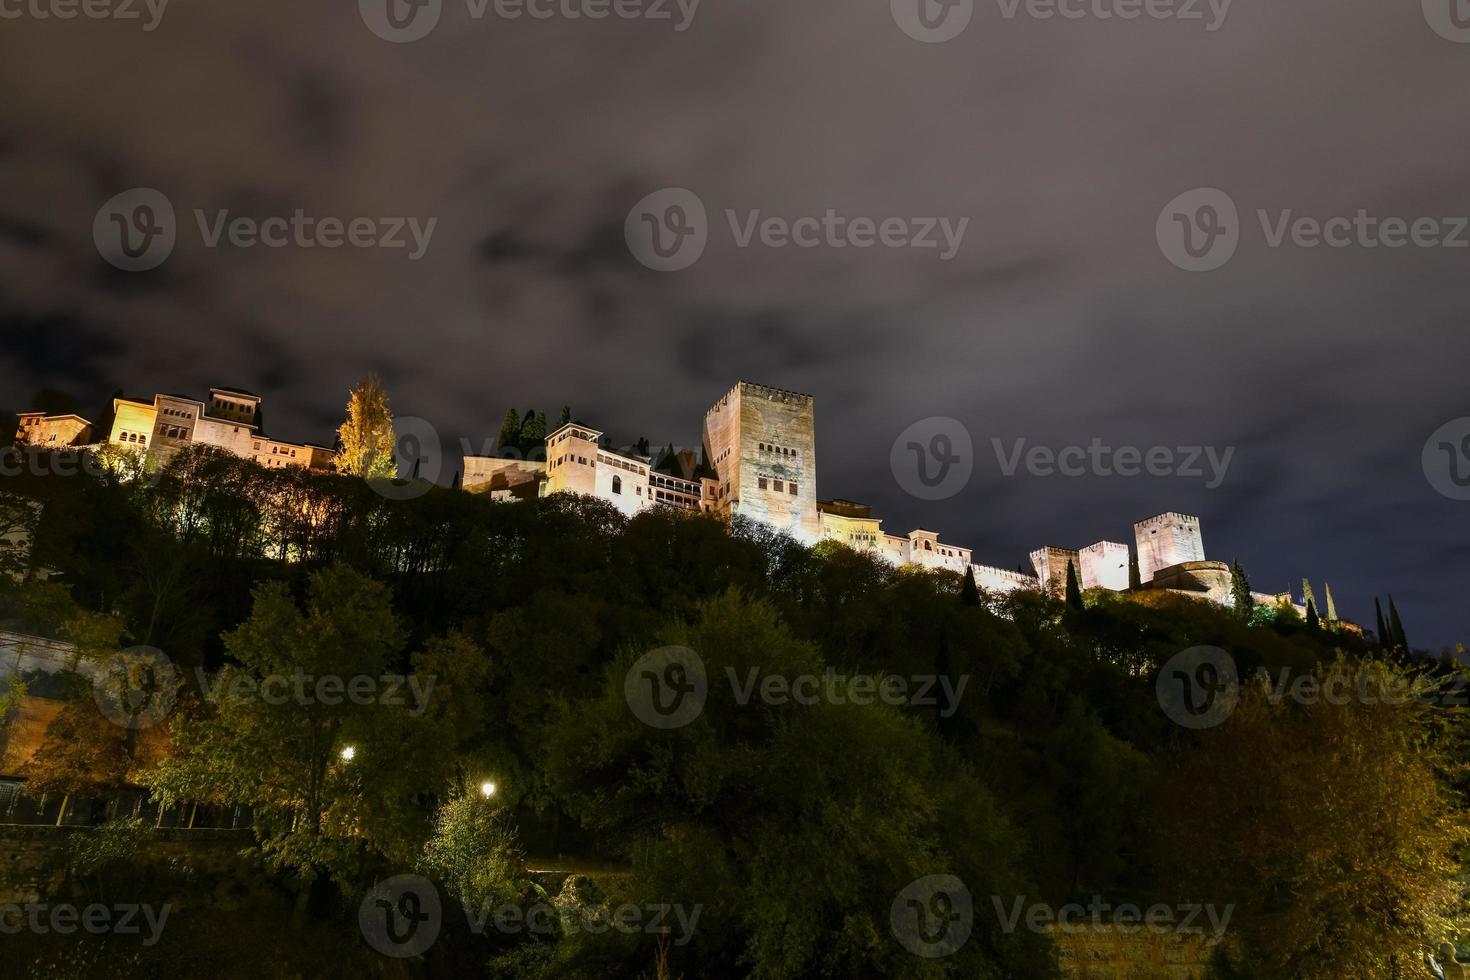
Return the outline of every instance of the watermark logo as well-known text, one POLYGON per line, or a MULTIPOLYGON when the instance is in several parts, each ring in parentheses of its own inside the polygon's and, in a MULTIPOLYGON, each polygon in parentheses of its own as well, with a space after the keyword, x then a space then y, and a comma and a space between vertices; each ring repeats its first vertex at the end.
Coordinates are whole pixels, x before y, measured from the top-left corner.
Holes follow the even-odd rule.
POLYGON ((1423 448, 1421 462, 1427 480, 1434 490, 1448 498, 1461 501, 1470 500, 1470 417, 1462 417, 1447 422, 1430 435, 1423 448))
POLYGON ((1216 188, 1198 188, 1179 195, 1168 203, 1160 213, 1156 223, 1156 239, 1165 257, 1176 266, 1187 271, 1206 272, 1221 268, 1234 256, 1239 244, 1241 233, 1238 209, 1229 195, 1216 188))
MULTIPOLYGON (((191 211, 203 246, 212 250, 224 247, 240 250, 259 248, 375 248, 404 251, 411 262, 424 256, 437 226, 438 218, 356 216, 349 218, 311 216, 298 207, 289 215, 277 215, 260 218, 233 214, 227 209, 208 210, 196 208, 191 211)), ((100 255, 108 262, 123 271, 138 272, 155 269, 171 256, 180 234, 174 208, 167 196, 152 188, 135 188, 110 198, 94 217, 93 238, 100 255)))
POLYGON ((394 457, 397 477, 393 479, 375 477, 368 480, 369 486, 379 495, 390 500, 400 501, 419 498, 425 495, 435 486, 443 472, 445 460, 442 443, 437 428, 426 419, 410 416, 402 416, 393 418, 394 438, 394 457))
POLYGON ((668 272, 686 270, 700 259, 708 245, 709 225, 707 212, 701 199, 693 192, 684 188, 666 188, 646 196, 631 209, 625 221, 625 238, 631 253, 642 264, 655 271, 668 272))
POLYGON ((390 43, 409 43, 420 40, 434 30, 442 14, 443 0, 359 0, 359 12, 364 23, 373 34, 390 43))
POLYGON ((358 920, 361 933, 369 945, 379 953, 394 958, 407 958, 421 955, 430 948, 437 939, 442 925, 442 908, 439 894, 431 882, 418 875, 407 874, 395 876, 380 882, 365 896, 359 908, 358 920))
POLYGON ((1239 677, 1234 660, 1224 649, 1208 646, 1198 646, 1179 652, 1163 665, 1156 680, 1156 695, 1164 714, 1181 727, 1199 730, 1212 728, 1222 723, 1234 712, 1240 697, 1239 677))
POLYGON ((123 650, 111 656, 93 678, 93 697, 100 711, 108 720, 122 727, 137 730, 151 728, 167 718, 176 703, 180 682, 179 672, 165 653, 154 647, 138 646, 123 650))
POLYGON ((703 661, 693 650, 678 646, 667 646, 652 651, 639 658, 626 673, 624 688, 625 698, 633 714, 650 727, 661 729, 676 729, 691 723, 701 714, 707 700, 708 680, 703 661))
POLYGON ((143 32, 153 32, 160 24, 170 0, 0 0, 0 20, 14 20, 28 17, 37 20, 72 20, 79 16, 92 20, 141 21, 143 32))
POLYGON ((119 193, 103 204, 94 218, 93 231, 94 244, 103 259, 118 269, 130 272, 148 271, 159 266, 172 254, 177 238, 177 227, 174 209, 169 199, 157 189, 139 187, 119 193))
POLYGON ((1425 18, 1430 27, 1443 38, 1456 43, 1470 43, 1470 3, 1465 0, 1422 0, 1422 7, 1425 18))
POLYGON ((964 32, 971 22, 974 12, 974 0, 890 0, 891 13, 896 24, 910 38, 923 43, 943 43, 954 39, 964 32))
POLYGON ((967 486, 973 472, 975 457, 972 439, 964 424, 951 417, 931 417, 919 421, 904 429, 893 442, 890 452, 890 467, 896 481, 903 490, 919 500, 936 501, 953 497, 967 486))
POLYGON ((903 947, 918 956, 928 958, 939 958, 953 954, 968 941, 974 925, 974 912, 972 895, 960 879, 952 875, 938 874, 917 879, 904 888, 895 899, 890 909, 890 924, 893 933, 903 947))
POLYGON ((991 441, 1001 473, 1006 477, 1014 477, 1023 466, 1029 475, 1039 477, 1058 475, 1066 477, 1134 477, 1142 475, 1201 480, 1206 489, 1216 489, 1223 484, 1235 453, 1235 447, 1194 446, 1112 447, 1095 436, 1087 446, 1075 445, 1058 448, 1042 445, 1028 446, 1026 439, 1015 439, 1008 450, 1001 439, 993 437, 991 441))
MULTIPOLYGON (((739 249, 873 249, 934 251, 941 261, 951 261, 960 251, 971 219, 933 216, 911 217, 877 217, 845 215, 834 208, 795 217, 770 214, 758 208, 741 210, 729 208, 722 211, 732 244, 739 249)), ((706 207, 699 197, 685 188, 669 188, 644 197, 630 212, 625 221, 625 235, 630 251, 642 264, 657 271, 679 271, 693 265, 702 255, 713 232, 706 207)))
MULTIPOLYGON (((1256 208, 1254 213, 1266 248, 1393 250, 1404 248, 1470 249, 1470 216, 1380 216, 1360 207, 1353 215, 1341 214, 1322 218, 1298 214, 1293 210, 1256 208)), ((1203 188, 1181 194, 1161 211, 1156 227, 1159 246, 1170 262, 1187 271, 1206 272, 1220 268, 1232 258, 1245 232, 1235 202, 1221 190, 1203 188)))

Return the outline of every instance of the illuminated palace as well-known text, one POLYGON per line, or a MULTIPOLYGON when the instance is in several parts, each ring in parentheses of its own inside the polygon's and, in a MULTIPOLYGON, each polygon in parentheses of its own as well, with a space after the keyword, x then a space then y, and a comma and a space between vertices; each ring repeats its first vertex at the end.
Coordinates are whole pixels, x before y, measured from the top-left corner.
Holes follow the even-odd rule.
MULTIPOLYGON (((1230 603, 1230 567, 1205 558, 1198 518, 1176 513, 1160 514, 1134 524, 1134 545, 1104 540, 1080 549, 1041 547, 1031 553, 1031 573, 974 563, 971 549, 941 540, 937 532, 920 528, 901 535, 886 532, 867 506, 845 499, 818 499, 813 396, 741 381, 721 396, 704 415, 701 454, 670 449, 648 455, 614 447, 604 433, 576 421, 565 424, 545 436, 544 459, 466 456, 461 487, 497 499, 520 499, 567 492, 596 496, 628 515, 663 506, 760 521, 808 544, 832 540, 895 564, 973 574, 979 587, 995 593, 1025 588, 1061 593, 1070 567, 1075 568, 1081 587, 1126 591, 1130 586, 1130 565, 1136 552, 1139 585, 1230 603)), ((261 431, 261 397, 235 388, 211 388, 207 401, 159 393, 150 402, 116 397, 104 442, 145 452, 161 462, 188 445, 211 445, 270 467, 332 468, 333 451, 323 446, 270 439, 261 431)), ((76 415, 21 414, 17 442, 46 448, 93 444, 93 423, 76 415)), ((1287 597, 1256 594, 1257 602, 1277 602, 1287 597)))

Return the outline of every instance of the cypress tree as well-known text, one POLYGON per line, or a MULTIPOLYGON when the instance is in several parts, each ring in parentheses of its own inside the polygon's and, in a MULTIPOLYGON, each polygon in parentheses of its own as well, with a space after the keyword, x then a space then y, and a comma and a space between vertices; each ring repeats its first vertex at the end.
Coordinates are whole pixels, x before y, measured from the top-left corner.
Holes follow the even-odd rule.
POLYGON ((544 442, 546 434, 546 419, 543 412, 528 411, 522 420, 519 436, 518 445, 521 450, 528 453, 533 449, 544 442))
POLYGON ((1381 606, 1380 600, 1375 595, 1376 634, 1380 647, 1389 647, 1392 643, 1392 638, 1388 633, 1381 606))
POLYGON ((974 575, 973 566, 967 566, 961 596, 961 604, 968 607, 975 607, 981 605, 980 596, 974 575))
POLYGON ((557 426, 558 429, 572 421, 571 408, 564 405, 559 416, 557 426))
POLYGON ((1130 550, 1129 565, 1129 591, 1140 591, 1142 587, 1140 570, 1138 564, 1137 557, 1130 550))
POLYGON ((1233 606, 1233 612, 1236 618, 1244 622, 1249 622, 1254 610, 1254 602, 1248 578, 1240 563, 1237 561, 1232 564, 1231 579, 1231 591, 1233 606))
POLYGON ((1326 608, 1326 620, 1330 623, 1338 622, 1339 620, 1332 592, 1331 593, 1330 584, 1325 584, 1326 608))
POLYGON ((1306 625, 1309 630, 1314 631, 1320 629, 1320 620, 1315 605, 1315 599, 1309 598, 1306 603, 1306 625))
POLYGON ((506 450, 518 447, 521 427, 521 418, 515 409, 511 408, 507 412, 502 424, 497 443, 497 450, 503 454, 506 450))
POLYGON ((1407 652, 1409 648, 1396 605, 1390 593, 1389 598, 1389 617, 1388 626, 1392 634, 1395 647, 1401 648, 1407 652))
POLYGON ((1311 585, 1308 579, 1304 577, 1302 580, 1303 605, 1315 605, 1315 596, 1311 585))
POLYGON ((1068 607, 1077 610, 1082 610, 1084 606, 1075 563, 1069 561, 1067 571, 1065 600, 1068 607))

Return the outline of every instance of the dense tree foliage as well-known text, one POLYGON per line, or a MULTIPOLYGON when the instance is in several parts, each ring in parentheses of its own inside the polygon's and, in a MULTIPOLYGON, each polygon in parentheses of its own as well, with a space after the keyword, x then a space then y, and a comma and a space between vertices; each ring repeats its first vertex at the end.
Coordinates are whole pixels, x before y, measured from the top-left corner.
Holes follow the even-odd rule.
POLYGON ((1454 767, 1463 710, 1437 705, 1403 713, 1263 704, 1250 692, 1218 728, 1193 731, 1161 711, 1155 680, 1176 654, 1199 646, 1227 650, 1242 679, 1358 668, 1442 679, 1457 667, 1385 652, 1329 618, 1310 630, 1290 606, 1257 607, 1252 617, 1171 593, 1083 591, 1070 570, 1068 597, 986 594, 963 576, 896 567, 829 542, 810 549, 767 527, 658 509, 630 519, 598 500, 565 495, 509 504, 441 488, 398 500, 366 480, 294 469, 269 471, 219 451, 191 449, 155 473, 115 465, 92 477, 18 476, 6 489, 45 504, 24 568, 61 570, 62 578, 0 575, 0 623, 31 632, 158 645, 182 668, 188 687, 172 721, 174 753, 153 782, 169 798, 252 803, 262 849, 282 865, 356 891, 391 873, 428 872, 457 907, 526 893, 520 855, 574 855, 624 868, 584 902, 702 906, 692 941, 670 947, 645 932, 480 938, 454 931, 426 955, 430 964, 551 977, 639 975, 665 956, 671 975, 710 977, 901 976, 1052 977, 1056 968, 1044 934, 1004 928, 993 901, 1233 902, 1251 951, 1235 968, 1276 977, 1334 943, 1351 944, 1368 978, 1384 963, 1412 971, 1416 947, 1456 928, 1439 909, 1463 838, 1466 777, 1454 767), (889 906, 908 883, 937 873, 959 877, 974 896, 973 935, 950 957, 918 958, 894 941, 889 906), (709 685, 702 713, 681 728, 655 729, 631 712, 624 681, 639 657, 664 646, 696 651, 709 685), (296 671, 311 675, 400 676, 434 684, 419 713, 380 704, 278 705, 226 692, 296 671), (893 703, 741 697, 764 677, 933 678, 932 696, 893 703), (1369 900, 1368 887, 1390 888, 1391 902, 1369 900), (476 794, 488 780, 497 785, 493 805, 476 794))

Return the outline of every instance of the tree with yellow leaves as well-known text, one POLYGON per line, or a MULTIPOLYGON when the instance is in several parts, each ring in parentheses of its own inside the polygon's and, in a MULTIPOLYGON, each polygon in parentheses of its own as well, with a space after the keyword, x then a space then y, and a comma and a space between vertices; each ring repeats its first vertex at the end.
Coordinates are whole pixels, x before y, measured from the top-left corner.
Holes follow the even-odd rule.
POLYGON ((1432 679, 1389 663, 1351 661, 1341 656, 1283 689, 1275 677, 1248 682, 1231 717, 1205 733, 1169 776, 1162 840, 1174 890, 1191 901, 1235 905, 1230 955, 1238 975, 1313 980, 1384 980, 1428 976, 1422 952, 1456 930, 1458 851, 1470 838, 1470 823, 1457 790, 1459 708, 1443 706, 1432 679))
POLYGON ((335 459, 336 470, 343 474, 371 479, 394 479, 396 475, 394 426, 388 398, 379 378, 374 372, 352 389, 347 406, 347 417, 338 431, 340 447, 335 459))

